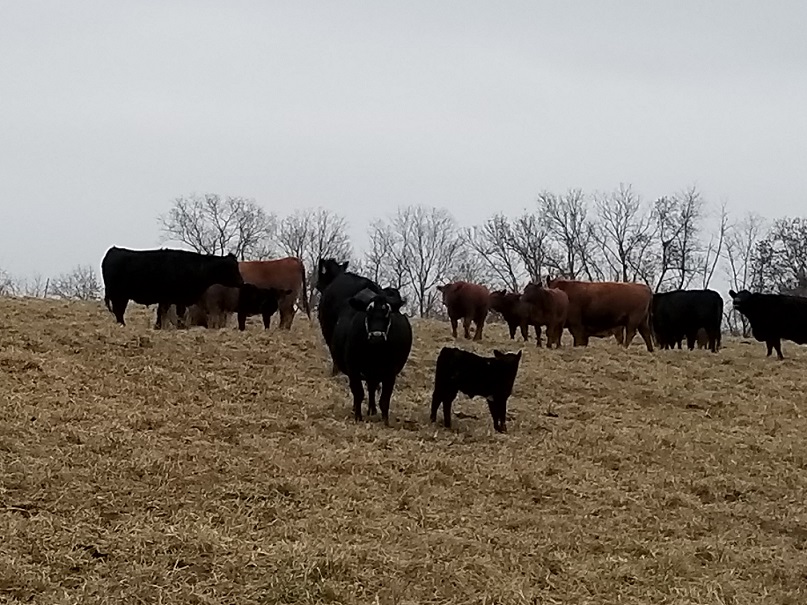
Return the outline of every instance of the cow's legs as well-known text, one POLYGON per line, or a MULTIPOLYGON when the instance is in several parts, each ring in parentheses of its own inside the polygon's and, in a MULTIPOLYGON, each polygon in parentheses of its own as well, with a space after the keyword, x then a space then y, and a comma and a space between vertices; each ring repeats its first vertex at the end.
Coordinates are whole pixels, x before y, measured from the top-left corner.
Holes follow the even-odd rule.
POLYGON ((238 329, 241 331, 245 331, 247 316, 247 314, 242 312, 237 313, 238 329))
POLYGON ((381 393, 379 403, 383 420, 385 425, 389 426, 389 410, 392 393, 396 382, 396 376, 391 376, 382 382, 381 393))
POLYGON ((128 299, 115 299, 110 301, 111 303, 113 314, 115 315, 117 323, 125 326, 124 316, 128 303, 128 299))
MULTIPOLYGON (((639 325, 638 330, 644 341, 646 345, 648 352, 653 352, 652 332, 648 323, 646 319, 639 325)), ((632 339, 633 335, 631 334, 631 338, 627 338, 628 334, 626 334, 625 342, 627 347, 630 343, 632 339)))
POLYGON ((186 305, 176 304, 177 328, 180 329, 186 329, 187 325, 185 319, 187 309, 186 305))
POLYGON ((377 411, 376 404, 376 396, 379 385, 378 381, 367 381, 368 401, 368 415, 372 416, 376 415, 377 411))
POLYGON ((432 401, 431 422, 436 422, 437 413, 442 398, 443 410, 443 423, 446 428, 451 428, 451 410, 452 404, 457 395, 458 392, 455 388, 448 391, 441 391, 440 395, 436 389, 433 395, 432 401))
POLYGON ((452 333, 455 340, 458 336, 458 319, 451 316, 450 320, 452 328, 452 333))
POLYGON ((269 329, 271 324, 271 321, 272 313, 264 312, 262 315, 263 324, 265 329, 269 329))
POLYGON ((696 341, 696 335, 692 334, 687 334, 686 337, 688 350, 692 351, 695 347, 696 341))
POLYGON ((541 337, 542 333, 542 329, 540 325, 536 324, 535 323, 534 328, 536 336, 536 346, 539 348, 543 347, 542 346, 541 337))
POLYGON ((361 404, 364 398, 364 389, 361 378, 357 376, 350 376, 349 381, 350 387, 353 397, 354 416, 356 421, 361 421, 362 419, 361 404))
POLYGON ((432 396, 431 410, 430 415, 430 422, 432 423, 436 422, 437 413, 442 402, 441 400, 440 391, 436 385, 435 387, 432 396))
POLYGON ((485 315, 479 317, 475 320, 476 326, 476 330, 474 336, 474 340, 478 341, 482 340, 484 324, 485 324, 485 315))
POLYGON ((573 346, 587 346, 587 338, 585 330, 582 326, 573 326, 575 327, 570 327, 570 331, 573 337, 573 346))
POLYGON ((770 354, 771 345, 776 350, 778 359, 783 360, 784 358, 781 349, 781 341, 778 337, 774 340, 769 342, 768 347, 769 351, 768 356, 770 354))
POLYGON ((463 321, 464 337, 467 339, 471 339, 470 328, 472 320, 471 317, 463 317, 463 321))
POLYGON ((163 325, 163 322, 165 314, 171 306, 170 303, 164 303, 162 302, 158 304, 156 314, 156 319, 154 329, 161 329, 163 325))
POLYGON ((285 306, 279 309, 279 314, 280 318, 279 329, 290 330, 293 320, 295 312, 294 310, 293 303, 290 306, 290 308, 285 306))
MULTIPOLYGON (((514 321, 512 321, 508 323, 508 327, 511 341, 515 338, 515 334, 518 327, 518 323, 514 321)), ((523 328, 522 330, 522 335, 523 333, 523 328)))
POLYGON ((528 341, 529 337, 529 325, 526 321, 522 321, 520 324, 520 328, 523 339, 525 342, 528 341))

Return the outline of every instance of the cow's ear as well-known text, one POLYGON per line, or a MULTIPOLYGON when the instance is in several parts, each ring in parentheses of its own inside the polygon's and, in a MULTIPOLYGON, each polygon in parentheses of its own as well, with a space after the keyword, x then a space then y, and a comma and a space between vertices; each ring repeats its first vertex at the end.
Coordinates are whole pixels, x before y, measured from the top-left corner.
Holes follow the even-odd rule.
POLYGON ((519 361, 520 361, 522 356, 523 350, 519 350, 518 354, 516 356, 516 360, 519 361))
POLYGON ((731 298, 735 298, 737 295, 737 293, 732 289, 728 291, 731 298))
POLYGON ((498 359, 502 359, 504 356, 504 355, 500 350, 496 349, 493 350, 494 357, 498 359))
POLYGON ((438 284, 437 289, 440 292, 444 292, 444 291, 446 287, 445 285, 439 285, 438 284))
POLYGON ((397 300, 390 301, 390 307, 393 312, 400 312, 401 308, 406 304, 406 300, 402 298, 395 299, 397 300))
POLYGON ((342 270, 346 271, 349 265, 349 261, 345 261, 339 265, 342 270))
POLYGON ((367 310, 367 303, 355 297, 351 297, 349 300, 349 303, 352 308, 357 311, 364 312, 367 310))

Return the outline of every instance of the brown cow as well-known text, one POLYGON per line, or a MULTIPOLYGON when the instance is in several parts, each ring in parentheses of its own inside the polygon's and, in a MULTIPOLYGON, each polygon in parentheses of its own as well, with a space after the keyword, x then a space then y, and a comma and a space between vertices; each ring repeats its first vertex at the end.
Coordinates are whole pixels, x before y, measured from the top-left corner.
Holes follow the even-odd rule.
POLYGON ((442 294, 443 304, 446 306, 451 323, 453 336, 457 339, 457 328, 458 320, 462 317, 465 338, 470 339, 470 326, 472 321, 477 325, 473 340, 481 340, 484 323, 488 313, 490 304, 490 294, 488 288, 482 285, 462 281, 458 281, 436 287, 442 294))
MULTIPOLYGON (((524 293, 521 297, 521 301, 525 304, 528 310, 528 321, 534 325, 547 325, 547 348, 552 348, 553 343, 557 349, 561 346, 561 337, 566 323, 569 306, 569 298, 563 290, 552 288, 545 288, 539 283, 530 283, 525 288, 524 293)), ((541 346, 539 337, 537 345, 541 346)))
POLYGON ((528 340, 529 325, 531 325, 535 328, 536 336, 540 347, 541 325, 528 322, 528 308, 526 304, 521 301, 521 295, 516 293, 509 293, 504 290, 499 290, 490 293, 490 308, 495 311, 501 314, 508 326, 511 340, 515 338, 516 329, 520 328, 524 341, 528 340))
POLYGON ((233 313, 237 313, 239 330, 245 330, 247 317, 254 315, 261 315, 266 329, 270 328, 270 318, 278 309, 278 301, 284 297, 291 294, 291 290, 280 290, 273 288, 264 289, 250 284, 244 284, 238 288, 232 288, 214 284, 207 289, 199 300, 188 308, 186 314, 186 323, 190 326, 200 326, 208 328, 225 328, 229 318, 233 313))
POLYGON ((287 257, 279 259, 262 261, 239 261, 239 269, 245 283, 252 284, 262 288, 275 288, 281 290, 291 290, 292 293, 279 300, 280 328, 290 330, 295 313, 295 303, 302 295, 302 307, 310 320, 310 308, 307 294, 306 275, 304 264, 298 257, 287 257))
POLYGON ((587 282, 557 278, 547 280, 550 287, 562 289, 569 297, 569 307, 567 326, 574 339, 574 346, 587 346, 589 337, 594 333, 624 325, 625 331, 623 345, 627 348, 638 330, 644 341, 649 352, 653 351, 652 335, 649 324, 649 312, 652 295, 651 289, 643 284, 620 282, 587 282))

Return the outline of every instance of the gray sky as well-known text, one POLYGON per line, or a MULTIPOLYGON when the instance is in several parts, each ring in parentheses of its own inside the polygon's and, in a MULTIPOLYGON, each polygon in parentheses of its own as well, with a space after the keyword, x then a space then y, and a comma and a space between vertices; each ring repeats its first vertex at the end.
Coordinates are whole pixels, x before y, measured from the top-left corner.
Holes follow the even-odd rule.
POLYGON ((96 1, 50 2, 5 0, 0 7, 0 265, 16 275, 59 273, 81 262, 97 266, 109 245, 150 248, 158 244, 157 217, 177 195, 206 191, 251 197, 279 215, 295 208, 320 205, 346 215, 358 237, 372 218, 391 212, 400 204, 419 203, 447 207, 467 226, 497 211, 516 213, 531 205, 539 190, 609 190, 626 181, 649 200, 695 183, 710 202, 726 201, 735 215, 755 208, 768 217, 807 212, 807 47, 805 2, 676 1, 662 2, 417 1, 313 2, 96 1))

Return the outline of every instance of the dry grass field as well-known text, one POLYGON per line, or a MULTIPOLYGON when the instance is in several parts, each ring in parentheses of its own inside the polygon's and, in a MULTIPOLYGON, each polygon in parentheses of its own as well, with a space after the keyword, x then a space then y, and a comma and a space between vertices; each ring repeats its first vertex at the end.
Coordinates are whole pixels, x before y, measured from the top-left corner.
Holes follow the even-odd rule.
MULTIPOLYGON (((807 602, 807 401, 803 400, 807 351, 785 342, 785 362, 765 358, 765 345, 726 339, 722 352, 645 351, 638 338, 627 352, 610 340, 596 339, 588 349, 545 350, 528 343, 509 408, 508 435, 494 434, 485 401, 458 398, 454 429, 427 424, 434 362, 440 347, 453 343, 447 323, 413 320, 416 344, 393 397, 389 429, 376 418, 355 424, 345 377, 329 378, 330 365, 316 323, 298 314, 292 332, 264 331, 257 320, 246 331, 152 331, 154 308, 130 307, 127 327, 118 327, 104 305, 0 298, 0 601, 41 603, 479 603, 628 603, 801 604, 807 602)), ((515 350, 502 325, 491 325, 484 343, 459 346, 489 353, 494 346, 515 350)))

